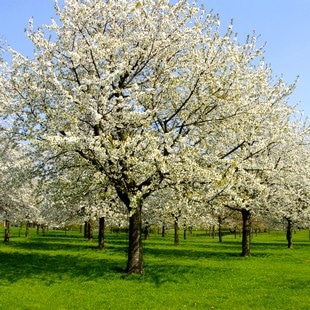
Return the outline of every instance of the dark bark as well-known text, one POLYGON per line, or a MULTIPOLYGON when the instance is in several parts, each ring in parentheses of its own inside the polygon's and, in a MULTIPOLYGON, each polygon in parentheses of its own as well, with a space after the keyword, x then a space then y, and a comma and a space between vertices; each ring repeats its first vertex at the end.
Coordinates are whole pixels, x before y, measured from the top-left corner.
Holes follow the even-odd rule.
POLYGON ((183 237, 185 241, 187 238, 187 227, 185 223, 184 225, 184 228, 183 237))
POLYGON ((241 212, 242 214, 243 229, 242 232, 242 251, 241 256, 246 257, 252 256, 251 255, 250 251, 251 233, 251 214, 249 210, 244 209, 243 208, 241 212))
POLYGON ((84 238, 88 240, 89 241, 93 240, 93 228, 92 221, 90 220, 84 222, 84 238))
POLYGON ((149 239, 150 233, 150 224, 147 222, 146 222, 144 230, 144 239, 147 240, 149 239))
POLYGON ((164 224, 162 226, 162 237, 165 237, 166 232, 165 231, 166 228, 164 224))
POLYGON ((99 220, 99 234, 98 247, 99 249, 103 249, 104 247, 104 237, 105 223, 105 219, 104 217, 100 217, 99 220))
POLYGON ((175 219, 174 226, 174 245, 178 246, 179 244, 179 232, 178 219, 175 219))
POLYGON ((222 219, 219 215, 218 220, 218 229, 219 241, 221 244, 222 240, 222 219))
POLYGON ((293 224, 291 219, 286 219, 287 221, 287 226, 286 237, 288 244, 288 248, 293 248, 293 224))
POLYGON ((7 243, 8 243, 10 239, 10 222, 9 220, 5 220, 5 227, 4 242, 7 243))
POLYGON ((94 240, 93 239, 93 226, 91 221, 89 219, 87 227, 87 237, 88 241, 94 240))
MULTIPOLYGON (((143 274, 144 272, 143 264, 142 241, 142 207, 141 202, 136 208, 132 214, 129 219, 129 234, 128 239, 129 243, 128 250, 128 258, 126 271, 130 274, 143 274)), ((128 209, 130 210, 129 204, 128 209)))
POLYGON ((86 239, 87 238, 88 226, 88 221, 85 221, 84 224, 84 238, 86 239))

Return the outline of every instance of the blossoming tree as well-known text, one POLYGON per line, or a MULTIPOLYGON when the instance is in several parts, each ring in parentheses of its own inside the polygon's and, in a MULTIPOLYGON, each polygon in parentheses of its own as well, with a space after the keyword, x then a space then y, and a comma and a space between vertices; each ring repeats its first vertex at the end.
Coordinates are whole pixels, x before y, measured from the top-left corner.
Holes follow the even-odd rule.
POLYGON ((127 273, 143 273, 141 227, 143 202, 157 190, 171 186, 206 189, 207 196, 213 197, 226 186, 226 175, 235 168, 230 160, 232 153, 251 141, 245 140, 237 133, 244 129, 235 127, 235 140, 226 142, 225 133, 228 128, 233 128, 231 121, 237 116, 247 118, 247 109, 262 102, 288 94, 280 82, 272 86, 266 76, 264 66, 253 66, 263 51, 255 47, 255 37, 250 37, 243 45, 237 44, 230 25, 225 34, 221 35, 218 16, 207 13, 186 1, 181 1, 171 4, 166 0, 110 0, 65 0, 64 8, 55 5, 59 23, 53 20, 51 24, 34 31, 30 23, 28 35, 35 48, 33 58, 29 59, 14 51, 12 64, 9 70, 5 90, 7 114, 14 122, 11 130, 21 139, 27 140, 43 160, 41 167, 42 173, 52 175, 60 169, 78 168, 84 170, 96 170, 93 179, 98 178, 113 188, 129 212, 129 243, 127 273), (212 187, 214 183, 219 184, 217 189, 212 187), (273 96, 266 96, 266 91, 273 96))
POLYGON ((276 169, 270 174, 268 182, 270 189, 268 208, 269 216, 277 219, 280 221, 284 220, 286 223, 286 232, 288 248, 293 248, 293 230, 295 226, 305 227, 309 225, 309 215, 310 211, 309 202, 310 179, 309 168, 309 155, 310 150, 309 145, 309 125, 307 122, 301 123, 298 121, 291 123, 290 129, 285 139, 282 140, 282 144, 277 147, 277 151, 272 158, 276 169))

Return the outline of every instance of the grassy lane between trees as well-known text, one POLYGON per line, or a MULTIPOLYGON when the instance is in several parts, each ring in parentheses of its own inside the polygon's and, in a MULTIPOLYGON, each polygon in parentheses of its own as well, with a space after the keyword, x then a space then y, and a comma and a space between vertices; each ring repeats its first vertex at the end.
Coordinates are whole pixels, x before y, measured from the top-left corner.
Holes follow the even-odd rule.
POLYGON ((89 242, 84 240, 82 235, 77 232, 49 231, 46 236, 36 235, 35 230, 31 231, 30 238, 18 237, 18 231, 12 230, 10 244, 0 243, 0 309, 114 309, 262 309, 309 309, 310 301, 310 246, 308 230, 298 231, 294 236, 294 249, 286 249, 285 232, 263 233, 253 237, 252 258, 240 258, 241 246, 241 237, 224 236, 222 244, 197 230, 177 247, 173 246, 173 234, 171 231, 165 238, 153 233, 149 240, 144 241, 145 276, 130 276, 125 273, 127 240, 126 234, 114 234, 106 233, 106 248, 101 251, 97 249, 97 241, 89 242))

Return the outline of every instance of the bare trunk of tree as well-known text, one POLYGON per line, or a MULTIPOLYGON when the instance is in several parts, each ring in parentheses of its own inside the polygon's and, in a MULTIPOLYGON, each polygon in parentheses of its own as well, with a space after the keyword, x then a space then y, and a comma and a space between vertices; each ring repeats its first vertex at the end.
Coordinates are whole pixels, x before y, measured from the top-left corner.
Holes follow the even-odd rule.
POLYGON ((128 256, 127 267, 126 271, 130 274, 144 274, 143 263, 142 240, 142 207, 141 202, 137 207, 134 212, 129 219, 129 237, 128 256))
POLYGON ((243 223, 242 238, 242 251, 241 256, 246 257, 252 256, 251 255, 250 251, 251 233, 251 215, 250 211, 246 210, 247 209, 242 209, 242 219, 243 223))
POLYGON ((4 242, 7 243, 8 243, 10 239, 10 222, 9 220, 5 220, 5 227, 4 242))
POLYGON ((87 238, 88 226, 88 221, 85 221, 84 224, 84 238, 86 239, 87 238))
POLYGON ((191 237, 192 235, 192 231, 193 227, 191 225, 189 228, 189 233, 191 237))
POLYGON ((222 240, 222 219, 219 215, 218 220, 218 229, 219 241, 221 244, 222 240))
POLYGON ((174 226, 174 245, 178 246, 179 244, 179 230, 178 221, 179 220, 175 219, 174 226))
POLYGON ((45 226, 43 223, 41 226, 41 231, 43 236, 45 236, 45 226))
POLYGON ((27 240, 29 237, 29 229, 30 223, 28 222, 26 222, 26 226, 25 237, 27 240))
POLYGON ((93 240, 93 228, 92 221, 90 220, 84 222, 84 238, 88 240, 89 241, 93 240))
POLYGON ((288 244, 288 248, 293 248, 293 227, 292 220, 290 219, 285 219, 287 220, 287 224, 286 237, 288 244))
POLYGON ((164 224, 162 226, 162 237, 165 237, 166 231, 165 233, 165 228, 166 228, 164 224))
POLYGON ((99 220, 99 236, 98 240, 99 242, 98 247, 99 249, 103 249, 104 247, 104 237, 105 223, 105 219, 104 217, 100 217, 99 220))
POLYGON ((150 233, 150 224, 147 222, 146 222, 144 230, 144 239, 147 240, 149 239, 150 233))
POLYGON ((187 227, 185 223, 184 225, 184 231, 183 236, 185 241, 187 238, 187 227))
POLYGON ((93 226, 91 220, 88 221, 87 230, 87 237, 88 241, 94 240, 93 239, 93 226))

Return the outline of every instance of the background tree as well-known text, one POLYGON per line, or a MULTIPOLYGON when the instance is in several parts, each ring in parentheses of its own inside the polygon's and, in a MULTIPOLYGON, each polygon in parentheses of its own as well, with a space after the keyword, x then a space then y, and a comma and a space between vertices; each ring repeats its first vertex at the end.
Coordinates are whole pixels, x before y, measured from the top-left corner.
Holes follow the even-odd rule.
MULTIPOLYGON (((256 72, 252 76, 252 82, 257 80, 257 87, 249 88, 247 95, 242 99, 246 102, 240 108, 244 108, 244 112, 238 115, 228 124, 234 127, 227 127, 223 134, 223 141, 220 145, 228 152, 221 157, 223 160, 222 169, 230 169, 231 173, 223 173, 224 178, 217 180, 221 186, 223 182, 228 184, 223 194, 219 196, 219 202, 217 202, 217 207, 221 204, 232 210, 240 212, 242 216, 243 227, 242 232, 242 256, 250 256, 251 222, 253 216, 259 214, 268 208, 267 199, 269 190, 268 181, 269 174, 275 169, 273 158, 273 153, 277 154, 277 149, 287 137, 287 133, 290 128, 289 118, 293 111, 285 99, 293 89, 294 85, 286 86, 280 79, 275 85, 272 81, 270 68, 266 67, 261 61, 256 72)), ((222 136, 218 133, 219 141, 222 136)))
POLYGON ((10 137, 5 127, 0 127, 0 213, 2 214, 6 221, 5 241, 9 242, 9 235, 10 221, 35 221, 39 213, 37 206, 36 186, 37 184, 31 172, 31 160, 28 147, 19 143, 10 140, 10 137))
POLYGON ((273 157, 274 164, 276 169, 269 176, 270 189, 271 189, 269 200, 269 215, 276 218, 280 221, 284 220, 286 223, 286 236, 289 248, 293 248, 293 230, 296 225, 303 227, 309 218, 309 192, 310 188, 309 159, 309 124, 306 122, 295 121, 290 127, 286 134, 286 138, 282 140, 282 144, 278 146, 273 157))

